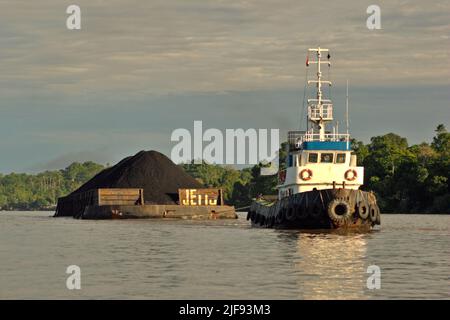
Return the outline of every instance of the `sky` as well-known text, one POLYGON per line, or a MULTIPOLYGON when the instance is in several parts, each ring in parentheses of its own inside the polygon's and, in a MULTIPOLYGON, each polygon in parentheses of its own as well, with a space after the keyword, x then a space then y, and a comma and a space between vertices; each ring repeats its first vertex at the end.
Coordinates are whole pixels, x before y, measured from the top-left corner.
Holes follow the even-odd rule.
MULTIPOLYGON (((450 1, 356 0, 336 1, 282 0, 216 1, 58 0, 0 0, 0 173, 33 172, 63 168, 74 161, 93 161, 112 164, 140 150, 157 150, 169 155, 174 143, 170 141, 171 132, 179 127, 193 130, 193 120, 203 120, 203 128, 279 128, 282 137, 287 130, 298 129, 306 75, 305 59, 308 48, 320 46, 331 49, 332 69, 324 73, 333 81, 331 92, 337 119, 344 120, 346 79, 350 86, 350 127, 353 138, 367 142, 374 136, 392 132, 405 136, 411 144, 431 140, 437 125, 442 123, 450 127, 450 1), (66 9, 71 3, 81 7, 81 30, 68 30, 66 9), (366 25, 368 5, 377 4, 381 10, 381 30, 369 30, 366 25)), ((315 75, 311 68, 307 74, 315 75)))

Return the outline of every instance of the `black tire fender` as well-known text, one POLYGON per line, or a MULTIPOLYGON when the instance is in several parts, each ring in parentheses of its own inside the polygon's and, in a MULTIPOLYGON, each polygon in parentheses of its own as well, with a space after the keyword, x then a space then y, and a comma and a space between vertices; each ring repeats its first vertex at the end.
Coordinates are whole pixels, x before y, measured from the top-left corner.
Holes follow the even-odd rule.
POLYGON ((378 209, 376 204, 371 204, 369 207, 369 215, 371 222, 375 223, 376 222, 378 213, 378 209))
POLYGON ((285 214, 286 209, 285 208, 281 208, 279 212, 276 217, 276 223, 279 224, 283 222, 285 214))
POLYGON ((308 211, 304 206, 298 205, 297 204, 296 210, 297 214, 297 218, 300 220, 303 220, 307 218, 308 216, 308 211))
POLYGON ((259 222, 262 227, 265 223, 266 217, 262 215, 260 217, 260 222, 259 222))
POLYGON ((311 204, 311 206, 309 206, 307 211, 309 216, 313 218, 318 218, 321 216, 322 212, 322 208, 321 204, 317 202, 318 203, 311 204))
POLYGON ((369 208, 365 201, 360 201, 357 206, 357 210, 358 214, 361 219, 366 220, 369 216, 369 208))
POLYGON ((296 211, 294 206, 289 207, 286 211, 286 219, 289 221, 294 221, 296 217, 296 211))
POLYGON ((347 222, 352 216, 351 210, 350 206, 348 202, 340 199, 335 199, 329 202, 327 210, 328 216, 332 221, 334 225, 341 225, 347 222), (343 210, 342 213, 337 212, 340 210, 343 210))
POLYGON ((381 224, 381 212, 378 206, 379 205, 376 205, 377 209, 377 213, 376 224, 379 225, 381 224))

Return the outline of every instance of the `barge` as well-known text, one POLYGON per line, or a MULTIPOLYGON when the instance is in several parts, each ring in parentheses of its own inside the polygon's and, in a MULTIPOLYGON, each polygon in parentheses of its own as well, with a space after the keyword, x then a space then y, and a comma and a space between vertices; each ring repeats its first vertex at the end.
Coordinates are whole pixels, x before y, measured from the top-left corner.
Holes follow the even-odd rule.
POLYGON ((144 190, 140 188, 99 188, 69 195, 65 197, 59 198, 55 214, 56 217, 67 216, 71 216, 78 219, 150 219, 154 218, 165 219, 236 219, 235 207, 224 204, 223 197, 223 193, 221 189, 179 189, 179 204, 160 204, 146 203, 144 197, 144 190))

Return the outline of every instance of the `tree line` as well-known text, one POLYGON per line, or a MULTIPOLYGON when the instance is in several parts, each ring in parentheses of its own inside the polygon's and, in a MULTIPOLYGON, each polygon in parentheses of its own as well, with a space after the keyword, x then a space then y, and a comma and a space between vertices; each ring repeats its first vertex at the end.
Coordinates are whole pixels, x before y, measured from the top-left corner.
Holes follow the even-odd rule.
POLYGON ((104 169, 103 165, 88 161, 83 163, 74 162, 65 169, 52 171, 47 171, 37 174, 13 173, 5 175, 0 174, 0 209, 5 210, 46 210, 53 209, 56 205, 57 199, 68 194, 76 189, 99 172, 104 169))
MULTIPOLYGON (((365 181, 362 189, 375 191, 382 212, 421 213, 450 213, 450 134, 443 125, 439 125, 431 143, 423 143, 410 146, 405 138, 393 133, 373 137, 368 144, 353 139, 351 145, 358 159, 358 165, 365 166, 365 181)), ((34 175, 13 173, 6 175, 0 175, 0 210, 25 210, 50 209, 55 206, 57 198, 68 194, 102 170, 104 166, 91 162, 78 163, 76 162, 64 169, 55 171, 48 171, 34 175)), ((238 208, 248 206, 254 198, 260 195, 276 195, 277 176, 264 176, 260 175, 261 164, 239 170, 230 166, 214 165, 205 163, 197 164, 180 164, 188 173, 198 180, 206 187, 221 187, 224 191, 226 203, 233 205, 238 208)), ((279 156, 281 169, 286 167, 285 143, 281 145, 279 156)))

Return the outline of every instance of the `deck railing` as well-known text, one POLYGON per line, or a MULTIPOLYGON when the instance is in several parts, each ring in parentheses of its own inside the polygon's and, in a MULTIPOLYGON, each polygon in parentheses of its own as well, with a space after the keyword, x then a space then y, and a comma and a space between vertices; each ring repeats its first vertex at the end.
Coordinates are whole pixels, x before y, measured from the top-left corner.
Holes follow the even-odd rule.
POLYGON ((303 142, 318 141, 349 141, 350 137, 350 134, 332 133, 326 133, 322 140, 319 133, 308 133, 304 131, 288 131, 288 142, 291 147, 299 148, 303 142))

